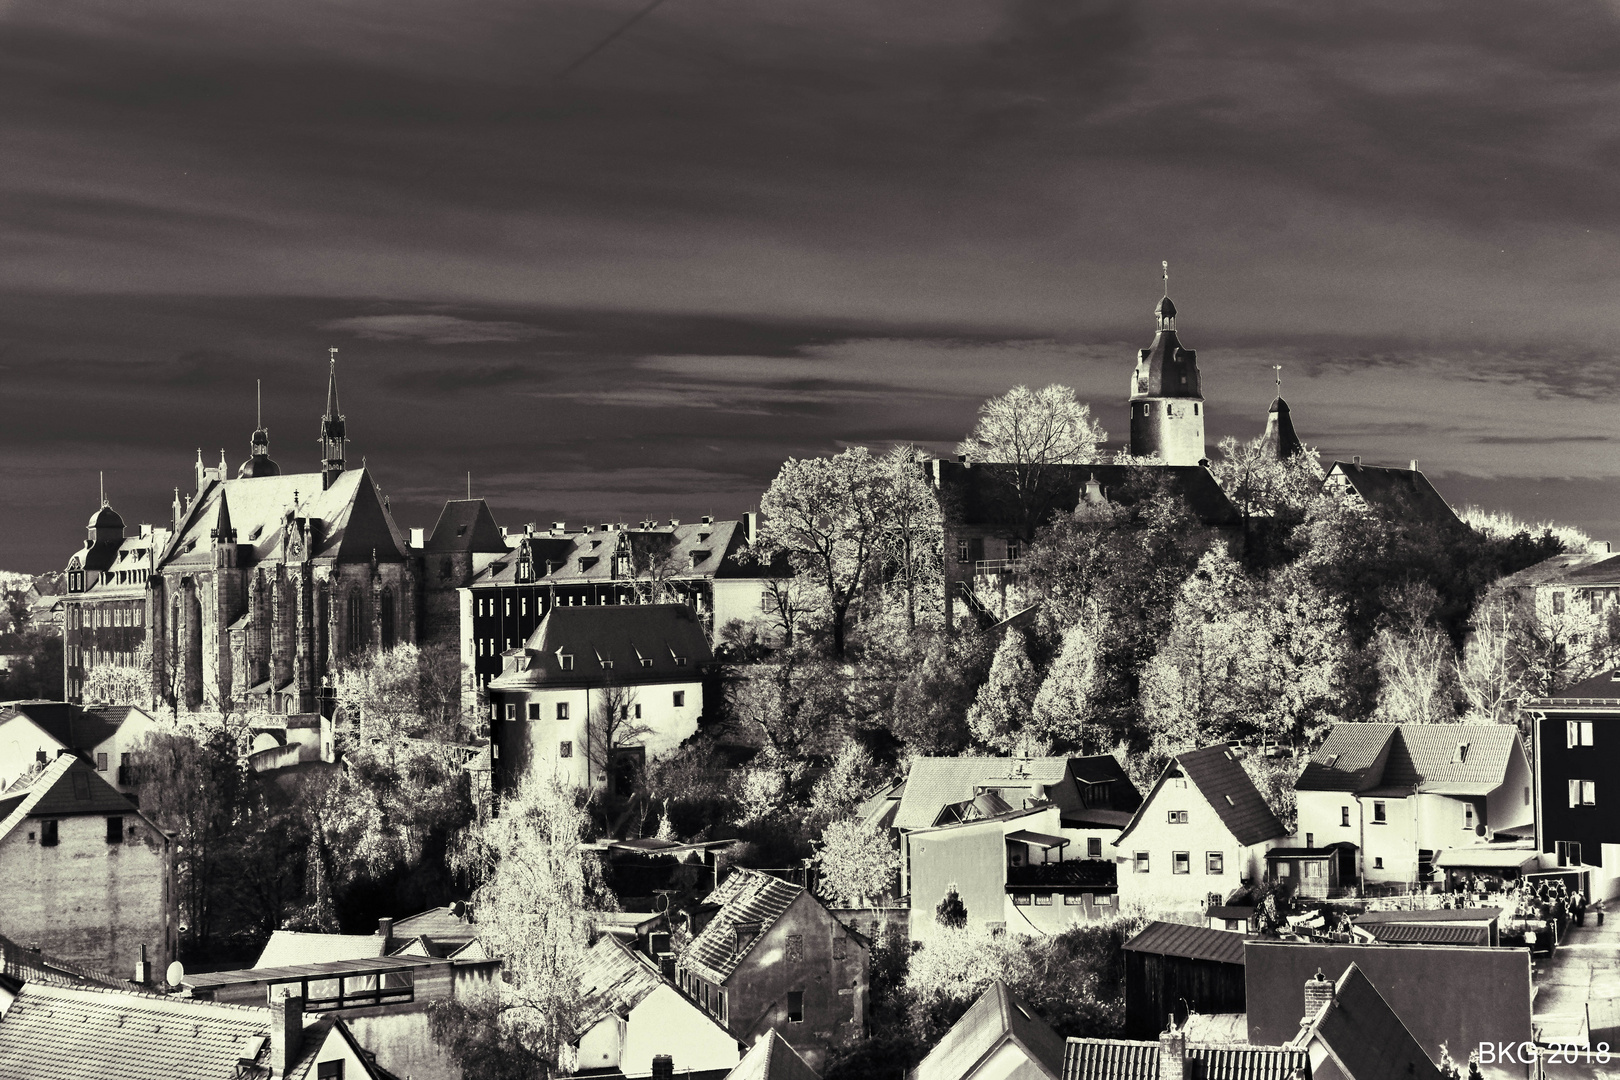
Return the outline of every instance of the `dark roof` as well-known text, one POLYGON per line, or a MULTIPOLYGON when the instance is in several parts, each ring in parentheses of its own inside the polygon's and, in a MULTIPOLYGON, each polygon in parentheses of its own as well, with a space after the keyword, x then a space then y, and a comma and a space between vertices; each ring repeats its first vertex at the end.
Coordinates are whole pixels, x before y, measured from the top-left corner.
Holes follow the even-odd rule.
POLYGON ((725 1075, 725 1080, 819 1080, 818 1075, 775 1029, 771 1028, 766 1031, 730 1072, 725 1075))
POLYGON ((1175 329, 1167 322, 1176 316, 1176 308, 1166 295, 1155 308, 1156 334, 1150 346, 1139 351, 1138 360, 1131 382, 1131 395, 1133 399, 1146 396, 1200 399, 1201 392, 1195 351, 1183 347, 1175 329))
MULTIPOLYGON (((1053 495, 1045 517, 1074 512, 1089 481, 1095 480, 1108 502, 1129 506, 1162 490, 1167 495, 1181 498, 1204 525, 1213 527, 1232 526, 1241 523, 1241 515, 1206 467, 1198 466, 1087 464, 1066 464, 1047 467, 1048 486, 1053 495)), ((990 463, 971 464, 939 460, 931 463, 941 492, 950 498, 954 520, 964 525, 1022 527, 1020 506, 1009 495, 1007 466, 990 463)))
POLYGON ((1536 699, 1526 702, 1526 707, 1557 707, 1561 705, 1576 705, 1620 700, 1620 669, 1602 672, 1589 678, 1573 684, 1552 697, 1536 699))
POLYGON ((1354 917, 1353 921, 1359 925, 1378 923, 1430 923, 1488 921, 1501 915, 1502 909, 1493 905, 1475 908, 1416 910, 1370 911, 1354 917))
POLYGON ((114 734, 128 714, 129 708, 88 710, 72 703, 52 701, 17 701, 0 708, 0 722, 19 714, 24 715, 64 747, 87 753, 114 734))
POLYGON ((696 681, 713 660, 706 631, 691 606, 679 603, 552 607, 522 648, 507 651, 507 669, 490 684, 491 689, 503 690, 550 686, 585 686, 614 682, 625 685, 664 681, 696 681), (527 656, 527 670, 517 670, 511 660, 527 656), (572 656, 571 670, 563 670, 561 656, 572 656))
POLYGON ((1334 857, 1342 851, 1353 851, 1357 848, 1353 842, 1341 841, 1321 847, 1279 847, 1268 849, 1264 856, 1268 860, 1279 858, 1303 858, 1310 859, 1334 857))
POLYGON ((1325 484, 1337 486, 1344 481, 1367 505, 1394 519, 1409 519, 1444 526, 1461 526, 1460 519, 1420 470, 1365 465, 1336 461, 1328 471, 1325 484))
POLYGON ((1110 890, 1116 887, 1116 863, 1110 859, 1073 859, 1060 862, 1009 867, 1007 873, 1007 887, 1012 888, 1051 887, 1110 890))
POLYGON ((1121 834, 1120 843, 1131 832, 1152 801, 1153 796, 1170 776, 1183 774, 1200 791, 1238 843, 1246 846, 1286 835, 1287 831, 1271 810, 1247 773, 1228 747, 1219 744, 1177 755, 1165 768, 1148 798, 1121 834))
POLYGON ((0 934, 0 974, 22 983, 45 983, 62 986, 97 986, 107 988, 129 989, 133 985, 108 973, 23 947, 0 934))
MULTIPOLYGON (((1234 1045, 1222 1046, 1198 1046, 1188 1045, 1185 1080, 1293 1080, 1308 1073, 1309 1059, 1308 1051, 1287 1047, 1234 1045)), ((1088 1038, 1071 1038, 1067 1041, 1062 1080, 1158 1080, 1160 1073, 1160 1043, 1088 1038)))
POLYGON ((1061 815, 1062 825, 1067 828, 1104 828, 1123 829, 1130 821, 1134 815, 1132 811, 1082 808, 1075 810, 1064 810, 1061 815))
POLYGON ((912 762, 893 824, 902 829, 927 828, 937 823, 942 808, 974 800, 980 788, 1030 788, 1037 783, 1047 788, 1047 798, 1057 802, 1065 813, 1085 811, 1077 802, 1079 795, 1066 781, 1084 776, 1088 782, 1113 781, 1109 800, 1121 810, 1135 809, 1142 798, 1111 754, 1077 758, 1059 757, 1025 758, 977 756, 916 758, 912 762))
POLYGON ((464 941, 471 940, 478 935, 472 919, 468 914, 457 915, 450 907, 436 907, 415 915, 395 920, 393 930, 395 937, 409 937, 428 935, 438 939, 458 939, 464 941))
POLYGON ((963 1080, 992 1052, 1009 1040, 1015 1042, 1049 1076, 1056 1080, 1064 1073, 1065 1041, 997 978, 987 988, 922 1061, 907 1076, 907 1080, 963 1080))
POLYGON ((1314 790, 1354 792, 1375 787, 1380 783, 1392 739, 1398 725, 1383 723, 1343 723, 1333 724, 1327 736, 1295 782, 1295 791, 1314 790))
POLYGON ((88 529, 114 529, 123 530, 125 521, 109 505, 103 504, 97 511, 92 514, 87 523, 88 529))
POLYGON ((774 924, 805 891, 802 886, 789 883, 754 870, 737 870, 709 895, 706 902, 720 907, 701 932, 692 939, 682 957, 683 964, 698 967, 711 975, 716 982, 724 982, 753 948, 767 935, 774 924), (742 924, 753 930, 753 937, 741 951, 736 948, 736 928, 742 924))
POLYGON ((506 554, 509 548, 484 499, 447 500, 433 530, 422 550, 428 554, 468 552, 506 554))
POLYGON ((1256 909, 1252 906, 1211 906, 1205 910, 1205 917, 1227 919, 1248 919, 1252 918, 1256 909))
POLYGON ((1549 584, 1572 583, 1579 574, 1586 584, 1585 573, 1589 567, 1598 579, 1605 581, 1620 581, 1620 558, 1606 552, 1588 552, 1566 552, 1551 556, 1515 573, 1499 579, 1495 584, 1504 588, 1521 588, 1549 584))
POLYGON ((1239 965, 1244 965, 1244 936, 1235 933, 1199 925, 1154 921, 1123 945, 1124 950, 1239 965))
POLYGON ((624 1015, 664 984, 660 973, 625 947, 611 934, 604 934, 587 953, 580 975, 580 1008, 576 1030, 584 1031, 609 1015, 624 1015))
POLYGON ((1341 1066, 1345 1080, 1387 1080, 1400 1077, 1438 1078, 1441 1074, 1398 1015, 1355 963, 1351 964, 1336 982, 1333 999, 1311 1025, 1312 1033, 1324 1043, 1341 1066))
POLYGON ((517 585, 519 564, 527 552, 535 585, 562 585, 644 579, 654 575, 674 580, 715 579, 753 579, 791 576, 792 570, 784 557, 758 562, 752 556, 743 522, 731 520, 639 527, 613 527, 575 533, 538 533, 522 537, 509 555, 491 563, 473 579, 472 588, 517 585), (628 577, 615 572, 614 555, 628 555, 631 563, 628 577))
POLYGON ((445 962, 436 958, 405 955, 360 957, 351 959, 289 964, 273 967, 242 969, 201 973, 186 973, 182 985, 195 989, 210 989, 218 987, 265 982, 269 983, 309 979, 334 978, 347 975, 360 976, 407 970, 445 962))
POLYGON ((139 812, 133 803, 104 780, 95 769, 77 757, 63 753, 31 780, 21 799, 15 798, 15 788, 5 802, 10 811, 0 821, 0 841, 29 818, 60 817, 83 815, 112 815, 138 818, 151 827, 157 836, 163 836, 162 830, 139 812))
POLYGON ((1518 740, 1516 729, 1506 724, 1413 724, 1335 723, 1296 783, 1296 790, 1431 792, 1446 794, 1487 794, 1504 783, 1518 740), (1455 761, 1458 744, 1468 744, 1462 761, 1455 761))
POLYGON ((1469 924, 1425 923, 1371 923, 1360 927, 1380 942, 1401 943, 1475 945, 1484 946, 1489 944, 1489 927, 1469 924))
POLYGON ((1278 397, 1272 403, 1268 412, 1267 424, 1262 437, 1266 446, 1279 459, 1286 459, 1300 453, 1303 447, 1293 427, 1289 408, 1284 399, 1278 397))

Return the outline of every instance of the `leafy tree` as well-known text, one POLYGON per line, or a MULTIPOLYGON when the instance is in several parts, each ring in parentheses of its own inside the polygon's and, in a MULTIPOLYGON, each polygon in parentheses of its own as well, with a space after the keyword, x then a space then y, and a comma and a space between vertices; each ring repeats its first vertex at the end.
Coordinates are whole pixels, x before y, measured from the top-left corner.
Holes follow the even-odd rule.
POLYGON ((915 632, 917 625, 917 594, 919 589, 941 581, 943 533, 939 502, 925 474, 927 455, 914 445, 901 445, 893 448, 881 463, 888 474, 890 505, 884 519, 881 541, 884 566, 901 587, 905 597, 907 630, 915 632))
POLYGON ((882 774, 872 754, 861 741, 846 737, 839 745, 832 759, 830 767, 815 783, 809 798, 808 815, 813 827, 819 829, 827 824, 852 815, 864 801, 865 793, 875 787, 882 774))
POLYGON ((1035 738, 1049 742, 1056 750, 1079 750, 1084 748, 1088 726, 1095 713, 1095 696, 1098 691, 1100 650, 1107 631, 1099 616, 1093 616, 1069 628, 1064 634, 1059 653, 1043 679, 1033 703, 1031 733, 1035 738))
POLYGON ((885 893, 894 885, 899 867, 899 856, 885 829, 851 818, 832 822, 823 834, 822 847, 816 857, 820 870, 819 889, 823 894, 848 906, 862 907, 885 893))
POLYGON ((987 675, 992 656, 985 635, 968 625, 958 635, 931 634, 920 638, 905 657, 885 719, 888 730, 915 754, 930 756, 952 756, 967 747, 970 735, 965 718, 975 699, 976 689, 987 675))
POLYGON ((788 459, 762 498, 761 553, 786 552, 796 570, 819 588, 827 604, 834 656, 844 657, 848 612, 880 558, 894 505, 890 472, 863 447, 853 447, 832 458, 788 459))
POLYGON ((1319 496, 1324 475, 1317 450, 1307 447, 1285 459, 1278 458, 1263 436, 1244 442, 1228 435, 1219 442, 1219 453, 1209 468, 1240 513, 1244 527, 1246 561, 1255 566, 1268 566, 1283 557, 1282 543, 1294 528, 1304 521, 1309 508, 1319 496))
MULTIPOLYGON (((97 665, 85 676, 81 698, 87 703, 105 703, 134 705, 146 708, 151 708, 149 664, 138 661, 135 666, 128 667, 108 665, 97 665)), ((138 656, 149 657, 149 649, 143 649, 138 656)))
POLYGON ((1203 556, 1184 584, 1172 613, 1169 633, 1142 675, 1142 708, 1144 722, 1165 754, 1193 748, 1209 740, 1230 737, 1247 719, 1245 686, 1249 683, 1257 636, 1253 612, 1256 605, 1254 584, 1223 546, 1217 546, 1203 556))
POLYGON ((979 690, 976 700, 968 713, 969 729, 977 741, 1004 753, 1028 741, 1035 697, 1040 685, 1029 657, 1025 635, 1015 627, 1008 629, 996 650, 987 681, 979 690))
POLYGON ((967 912, 965 904, 956 890, 952 887, 936 908, 936 921, 943 927, 960 930, 966 926, 967 912))
POLYGON ((1024 537, 1028 540, 1045 520, 1058 487, 1067 481, 1063 471, 1053 466, 1097 462, 1097 449, 1107 435, 1090 415, 1089 407, 1079 402, 1071 388, 1054 384, 1035 392, 1021 385, 981 406, 977 425, 956 451, 972 463, 993 469, 1006 485, 1024 537))
POLYGON ((1349 654, 1343 604, 1320 590, 1310 576, 1294 563, 1272 570, 1260 590, 1255 653, 1247 669, 1252 680, 1249 694, 1253 731, 1270 740, 1298 745, 1314 738, 1321 729, 1343 714, 1349 654))

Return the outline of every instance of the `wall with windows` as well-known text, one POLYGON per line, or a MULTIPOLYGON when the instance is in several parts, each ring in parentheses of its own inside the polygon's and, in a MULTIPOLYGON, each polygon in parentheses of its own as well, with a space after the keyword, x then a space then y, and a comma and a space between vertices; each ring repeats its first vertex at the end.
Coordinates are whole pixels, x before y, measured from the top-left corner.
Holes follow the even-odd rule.
POLYGON ((1620 842, 1620 817, 1614 810, 1620 803, 1620 782, 1612 779, 1620 773, 1620 699, 1612 706, 1567 711, 1553 710, 1535 715, 1535 765, 1539 815, 1538 837, 1541 849, 1551 864, 1571 861, 1571 845, 1578 845, 1581 864, 1591 866, 1602 865, 1610 878, 1620 873, 1604 849, 1620 842))
POLYGON ((162 972, 172 958, 175 932, 170 841, 147 826, 131 807, 130 814, 111 818, 99 814, 24 819, 0 843, 0 909, 5 912, 3 932, 18 942, 38 946, 46 953, 123 977, 131 977, 144 944, 153 971, 162 972))
POLYGON ((1210 896, 1218 895, 1221 902, 1245 880, 1258 880, 1263 873, 1263 854, 1270 844, 1240 845, 1200 790, 1186 777, 1169 777, 1157 789, 1150 801, 1140 810, 1136 827, 1115 843, 1118 894, 1123 905, 1151 912, 1202 911, 1210 896))

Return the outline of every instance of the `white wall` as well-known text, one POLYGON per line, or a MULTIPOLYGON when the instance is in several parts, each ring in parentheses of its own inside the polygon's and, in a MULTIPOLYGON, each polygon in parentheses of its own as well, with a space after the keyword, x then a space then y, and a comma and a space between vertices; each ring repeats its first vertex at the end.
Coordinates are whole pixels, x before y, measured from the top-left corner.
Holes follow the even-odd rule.
POLYGON ((1202 909, 1208 894, 1220 894, 1223 900, 1245 879, 1264 869, 1256 865, 1255 850, 1262 858, 1266 845, 1256 845, 1254 851, 1239 844, 1197 787, 1185 778, 1166 779, 1142 810, 1136 828, 1114 844, 1113 851, 1118 861, 1117 876, 1121 905, 1151 911, 1182 911, 1202 909), (1223 857, 1222 874, 1207 874, 1206 854, 1219 851, 1223 857), (1175 874, 1173 856, 1178 850, 1189 853, 1189 873, 1175 874), (1148 873, 1136 872, 1135 852, 1147 851, 1150 857, 1148 873), (1169 811, 1187 811, 1188 823, 1169 824, 1169 811))
POLYGON ((123 754, 133 754, 149 733, 166 729, 165 725, 140 709, 131 709, 122 724, 109 738, 92 749, 91 758, 92 763, 99 763, 98 754, 107 754, 107 769, 99 775, 122 793, 139 792, 137 785, 123 785, 118 782, 118 770, 123 754))
POLYGON ((762 608, 762 596, 767 590, 767 581, 760 579, 717 579, 712 582, 714 639, 710 646, 718 644, 720 632, 729 620, 738 619, 746 623, 763 618, 768 622, 773 617, 762 608))
POLYGON ((25 716, 19 715, 0 724, 0 792, 37 764, 37 751, 45 751, 47 764, 56 758, 62 745, 25 716))
POLYGON ((1521 749, 1515 748, 1511 755, 1504 783, 1491 794, 1486 801, 1487 823, 1496 831, 1530 825, 1535 819, 1533 779, 1527 756, 1521 749))
MULTIPOLYGON (((588 724, 596 720, 594 710, 600 710, 604 692, 600 689, 561 688, 557 689, 502 693, 502 723, 507 723, 506 705, 516 706, 518 722, 526 723, 532 753, 529 767, 541 775, 555 775, 580 786, 588 786, 588 724), (558 704, 568 705, 568 720, 557 720, 558 704), (563 741, 571 743, 571 757, 561 757, 563 741), (533 707, 538 707, 538 716, 532 719, 533 707)), ((622 703, 640 709, 640 717, 627 722, 648 726, 651 730, 639 738, 621 740, 622 745, 645 746, 649 760, 671 752, 696 731, 698 719, 703 710, 701 682, 655 684, 625 688, 622 703), (684 696, 683 705, 674 705, 676 694, 684 696)))
POLYGON ((676 1072, 730 1069, 738 1063, 741 1056, 737 1041, 674 988, 666 984, 653 991, 630 1014, 619 1069, 630 1077, 651 1074, 653 1056, 664 1054, 672 1056, 676 1072))
POLYGON ((1365 841, 1362 868, 1365 881, 1379 883, 1412 881, 1415 877, 1417 840, 1416 803, 1414 799, 1392 798, 1375 799, 1369 797, 1358 800, 1365 841), (1387 811, 1387 823, 1380 824, 1375 821, 1375 801, 1385 803, 1387 811), (1383 864, 1381 868, 1376 865, 1380 858, 1383 864))

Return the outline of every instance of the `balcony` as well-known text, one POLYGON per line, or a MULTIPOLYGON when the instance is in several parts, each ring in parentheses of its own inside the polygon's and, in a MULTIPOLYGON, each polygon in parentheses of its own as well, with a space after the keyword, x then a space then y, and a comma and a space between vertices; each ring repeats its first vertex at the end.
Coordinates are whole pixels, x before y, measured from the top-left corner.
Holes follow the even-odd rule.
POLYGON ((974 573, 976 578, 992 578, 1021 576, 1026 570, 1026 560, 1022 558, 1015 559, 981 560, 974 562, 974 573))

